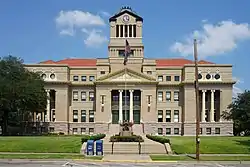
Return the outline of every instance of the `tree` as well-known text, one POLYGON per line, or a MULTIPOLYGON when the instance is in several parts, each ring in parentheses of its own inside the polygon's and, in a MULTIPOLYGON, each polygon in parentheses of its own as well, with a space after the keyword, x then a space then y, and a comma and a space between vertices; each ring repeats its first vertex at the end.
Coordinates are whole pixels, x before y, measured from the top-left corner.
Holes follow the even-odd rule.
POLYGON ((44 89, 44 85, 45 83, 39 74, 29 71, 25 68, 23 64, 23 60, 12 56, 8 56, 0 59, 0 116, 2 131, 3 135, 8 135, 8 126, 20 126, 23 121, 29 121, 28 117, 31 113, 36 111, 40 112, 45 110, 46 105, 47 101, 47 97, 46 93, 44 89))
POLYGON ((233 120, 234 124, 234 134, 236 135, 240 135, 241 132, 244 132, 245 135, 250 135, 250 91, 248 90, 246 90, 246 91, 238 95, 228 107, 229 111, 230 112, 223 112, 222 117, 227 120, 233 120))

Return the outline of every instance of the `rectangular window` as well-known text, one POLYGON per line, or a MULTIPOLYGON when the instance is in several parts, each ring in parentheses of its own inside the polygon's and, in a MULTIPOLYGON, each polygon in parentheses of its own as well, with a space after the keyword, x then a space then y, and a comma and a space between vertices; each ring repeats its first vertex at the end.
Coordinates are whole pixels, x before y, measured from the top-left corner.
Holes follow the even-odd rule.
POLYGON ((73 128, 73 134, 76 135, 77 135, 77 128, 73 128))
POLYGON ((211 128, 206 128, 206 134, 210 135, 211 133, 211 128))
POLYGON ((86 101, 86 92, 82 91, 81 94, 81 101, 86 101))
POLYGON ((101 71, 100 74, 103 74, 101 75, 105 74, 105 71, 101 71))
POLYGON ((119 25, 116 25, 116 37, 119 37, 119 25))
POLYGON ((95 76, 89 76, 89 81, 94 81, 95 80, 95 76))
POLYGON ((86 110, 81 110, 81 122, 86 122, 86 110))
POLYGON ((149 75, 152 75, 152 71, 147 71, 148 76, 149 75))
POLYGON ((121 37, 123 37, 123 25, 120 25, 120 33, 121 31, 120 36, 121 37))
POLYGON ((166 76, 166 81, 171 81, 171 76, 166 76))
POLYGON ((92 135, 94 134, 94 128, 89 128, 89 134, 92 135))
POLYGON ((86 128, 81 128, 81 134, 86 134, 86 128))
POLYGON ((202 134, 202 128, 200 128, 200 134, 202 134))
POLYGON ((132 37, 132 25, 129 25, 129 37, 132 37))
POLYGON ((179 135, 179 128, 174 128, 174 133, 175 135, 179 135))
POLYGON ((163 129, 162 128, 158 128, 158 135, 163 135, 163 129))
POLYGON ((174 122, 179 122, 179 110, 174 110, 174 122))
POLYGON ((220 128, 215 128, 215 134, 220 134, 220 128))
POLYGON ((166 128, 166 135, 170 135, 171 133, 171 128, 166 128))
POLYGON ((158 110, 158 122, 163 122, 163 110, 158 110))
POLYGON ((105 95, 101 95, 101 104, 104 104, 105 95))
POLYGON ((175 76, 174 79, 174 81, 180 81, 180 76, 175 76))
POLYGON ((166 101, 171 101, 171 91, 166 91, 166 101))
POLYGON ((89 101, 94 101, 94 92, 89 92, 89 101))
POLYGON ((94 122, 94 111, 93 110, 89 110, 89 122, 94 122))
POLYGON ((84 81, 88 80, 87 79, 87 77, 85 76, 81 76, 81 80, 84 81))
POLYGON ((52 121, 55 122, 56 120, 55 115, 56 117, 55 109, 50 110, 52 111, 52 121))
POLYGON ((124 33, 125 37, 128 37, 128 25, 125 25, 125 35, 124 33))
POLYGON ((179 91, 175 91, 174 94, 174 101, 179 101, 179 91))
POLYGON ((166 122, 171 122, 171 110, 166 110, 166 122))
POLYGON ((163 76, 158 76, 158 81, 162 82, 163 80, 163 76))
POLYGON ((73 81, 78 81, 78 76, 73 76, 73 81))
POLYGON ((78 101, 78 91, 73 91, 73 101, 78 101))
POLYGON ((78 122, 78 110, 73 110, 73 122, 78 122))
POLYGON ((54 131, 54 127, 49 127, 49 132, 53 133, 54 131))
POLYGON ((161 102, 163 101, 163 93, 164 92, 160 91, 158 93, 158 101, 161 102))
POLYGON ((133 34, 134 32, 133 37, 134 37, 138 36, 136 34, 137 31, 136 30, 136 25, 133 25, 133 34))

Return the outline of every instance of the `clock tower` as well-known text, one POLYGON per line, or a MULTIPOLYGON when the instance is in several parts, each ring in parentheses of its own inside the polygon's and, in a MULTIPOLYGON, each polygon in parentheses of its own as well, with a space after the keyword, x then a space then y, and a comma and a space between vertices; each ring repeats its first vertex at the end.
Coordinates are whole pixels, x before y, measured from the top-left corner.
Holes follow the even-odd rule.
POLYGON ((129 44, 131 49, 131 53, 129 56, 127 64, 129 68, 140 68, 142 64, 144 55, 144 47, 142 41, 142 28, 143 18, 138 15, 129 7, 122 7, 118 13, 113 16, 109 19, 110 27, 110 38, 108 47, 109 51, 109 59, 111 66, 116 66, 118 67, 114 67, 117 69, 122 63, 124 57, 124 53, 126 41, 127 40, 129 44))

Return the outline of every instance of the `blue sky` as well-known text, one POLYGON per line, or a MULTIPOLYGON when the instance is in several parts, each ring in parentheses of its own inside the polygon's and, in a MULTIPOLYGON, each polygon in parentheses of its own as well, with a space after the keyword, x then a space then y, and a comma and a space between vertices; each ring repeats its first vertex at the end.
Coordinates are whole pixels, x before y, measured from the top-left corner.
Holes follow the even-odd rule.
POLYGON ((10 0, 2 0, 0 4, 0 56, 6 56, 10 54, 24 59, 25 63, 35 63, 49 59, 56 60, 73 57, 80 58, 88 58, 107 57, 107 43, 109 32, 108 18, 113 14, 119 11, 122 6, 131 6, 138 14, 144 18, 143 31, 143 40, 145 47, 145 57, 152 58, 164 58, 181 57, 192 59, 192 47, 188 40, 195 36, 200 40, 199 52, 200 58, 217 63, 233 64, 233 75, 239 81, 235 88, 238 91, 250 88, 250 80, 248 76, 248 67, 250 48, 250 10, 249 12, 250 1, 246 0, 237 1, 235 0, 212 0, 208 1, 194 0, 140 1, 129 0, 125 1, 117 0, 104 1, 96 0, 87 1, 79 0, 44 0, 38 1, 26 0, 22 1, 10 0), (89 26, 88 19, 83 17, 88 17, 98 20, 89 26), (60 18, 59 22, 56 21, 56 18, 60 18), (67 32, 71 29, 71 33, 67 32), (75 14, 73 18, 72 13, 75 14))

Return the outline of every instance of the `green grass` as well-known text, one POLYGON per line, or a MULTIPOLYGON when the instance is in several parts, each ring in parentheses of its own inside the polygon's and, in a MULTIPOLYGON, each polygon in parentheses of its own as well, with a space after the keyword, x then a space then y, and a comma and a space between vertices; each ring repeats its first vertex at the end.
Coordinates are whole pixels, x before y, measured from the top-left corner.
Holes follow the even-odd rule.
MULTIPOLYGON (((233 137, 235 136, 229 137, 209 136, 207 137, 203 136, 205 137, 200 137, 200 153, 203 154, 250 154, 250 137, 233 137)), ((167 137, 170 139, 171 147, 174 152, 178 154, 186 154, 184 153, 194 154, 195 152, 195 137, 183 136, 180 136, 176 137, 167 137)))
POLYGON ((85 159, 96 160, 100 160, 104 157, 100 156, 86 156, 78 154, 69 155, 61 154, 0 154, 0 159, 85 159))
MULTIPOLYGON (((250 156, 201 156, 200 159, 200 161, 250 161, 250 156)), ((175 156, 159 155, 150 155, 151 159, 154 161, 194 161, 197 160, 193 157, 183 156, 175 156)))
POLYGON ((32 137, 28 136, 30 137, 0 137, 0 152, 16 152, 45 153, 79 153, 79 152, 81 148, 81 136, 36 136, 32 137))

